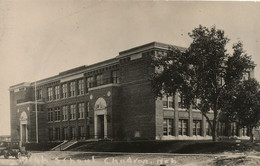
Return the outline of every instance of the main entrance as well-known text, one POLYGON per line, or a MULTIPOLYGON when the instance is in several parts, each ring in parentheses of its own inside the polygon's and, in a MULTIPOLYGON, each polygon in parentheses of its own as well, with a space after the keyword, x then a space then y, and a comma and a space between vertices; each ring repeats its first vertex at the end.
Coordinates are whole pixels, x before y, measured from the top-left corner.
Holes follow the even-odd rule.
POLYGON ((24 143, 28 142, 28 130, 27 126, 28 124, 28 120, 27 115, 25 111, 24 110, 21 114, 20 119, 20 144, 24 144, 24 143))
POLYGON ((102 139, 107 138, 107 108, 106 101, 102 98, 98 98, 95 104, 94 111, 94 132, 95 138, 97 138, 102 139))

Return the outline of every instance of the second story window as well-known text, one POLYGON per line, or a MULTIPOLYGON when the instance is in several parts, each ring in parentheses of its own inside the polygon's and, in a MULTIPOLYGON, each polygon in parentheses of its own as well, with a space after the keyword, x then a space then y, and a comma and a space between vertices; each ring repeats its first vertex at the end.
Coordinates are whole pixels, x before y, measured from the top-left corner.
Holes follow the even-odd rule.
POLYGON ((120 83, 119 80, 119 71, 117 70, 113 71, 112 72, 112 83, 120 83))
POLYGON ((56 108, 55 109, 55 121, 60 121, 61 115, 60 108, 58 107, 56 108))
POLYGON ((67 84, 63 84, 62 87, 62 94, 63 98, 67 98, 68 88, 67 89, 67 84))
POLYGON ((42 89, 38 89, 37 91, 36 89, 36 93, 37 99, 42 99, 42 89))
POLYGON ((87 80, 87 88, 92 88, 93 86, 93 81, 94 83, 93 77, 88 77, 87 80))
POLYGON ((164 95, 162 101, 163 99, 163 107, 166 108, 174 108, 174 103, 173 105, 174 101, 174 100, 172 96, 168 96, 164 95))
POLYGON ((79 106, 79 119, 84 119, 85 111, 85 104, 84 103, 80 103, 79 106))
POLYGON ((74 104, 72 105, 70 105, 70 118, 71 120, 75 120, 76 118, 76 105, 74 104))
POLYGON ((63 119, 61 120, 65 121, 68 120, 68 106, 64 106, 62 107, 62 111, 63 119))
POLYGON ((55 92, 54 97, 55 99, 59 99, 60 97, 60 87, 59 86, 55 86, 55 92))
POLYGON ((71 82, 70 85, 70 95, 71 97, 75 96, 75 82, 71 82))
POLYGON ((183 109, 184 107, 185 109, 184 100, 184 99, 182 95, 180 94, 178 94, 178 107, 183 109))
POLYGON ((96 86, 104 85, 103 84, 103 76, 104 75, 100 74, 96 76, 96 86))
POLYGON ((83 95, 84 93, 84 80, 82 79, 78 81, 78 95, 83 95))
POLYGON ((48 95, 48 101, 54 100, 53 99, 52 87, 50 87, 48 88, 47 89, 48 93, 47 91, 48 95))

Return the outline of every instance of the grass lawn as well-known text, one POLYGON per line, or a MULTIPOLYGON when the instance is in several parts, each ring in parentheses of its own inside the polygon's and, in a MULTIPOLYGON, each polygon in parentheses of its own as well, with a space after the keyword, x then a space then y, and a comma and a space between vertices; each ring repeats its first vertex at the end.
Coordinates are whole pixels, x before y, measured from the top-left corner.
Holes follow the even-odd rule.
POLYGON ((67 150, 73 151, 96 152, 120 152, 143 153, 170 153, 193 154, 203 154, 201 153, 213 154, 225 152, 243 152, 253 150, 260 151, 260 145, 256 144, 253 144, 248 141, 244 141, 239 143, 232 141, 221 141, 217 142, 207 141, 143 141, 123 142, 101 141, 96 142, 80 142, 76 144, 67 150))

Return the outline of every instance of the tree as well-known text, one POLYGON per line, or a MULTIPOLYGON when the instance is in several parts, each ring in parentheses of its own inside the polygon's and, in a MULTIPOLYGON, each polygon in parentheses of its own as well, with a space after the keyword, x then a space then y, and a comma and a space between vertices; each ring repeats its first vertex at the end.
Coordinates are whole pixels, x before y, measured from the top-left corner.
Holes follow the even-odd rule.
POLYGON ((242 43, 234 44, 233 48, 234 52, 233 55, 227 53, 226 44, 230 41, 225 35, 223 30, 219 30, 214 26, 210 28, 204 27, 200 25, 199 27, 194 29, 189 35, 193 40, 188 49, 184 51, 179 50, 173 47, 170 47, 166 55, 158 55, 153 58, 152 65, 157 69, 161 69, 160 72, 156 72, 152 77, 152 88, 157 97, 161 97, 163 94, 172 95, 178 92, 183 96, 185 108, 189 108, 191 104, 201 111, 202 115, 205 116, 212 130, 212 135, 213 141, 217 141, 217 132, 220 113, 224 111, 223 108, 222 99, 228 92, 233 90, 241 80, 244 73, 255 66, 248 55, 244 53, 242 43), (212 123, 208 116, 208 114, 212 109, 214 117, 212 123), (197 98, 200 102, 196 102, 197 98))
POLYGON ((225 109, 226 107, 225 115, 230 121, 234 121, 239 123, 237 124, 242 128, 246 126, 249 132, 251 142, 255 141, 254 140, 253 128, 258 127, 260 124, 260 86, 258 82, 254 79, 251 78, 240 83, 237 87, 237 89, 229 94, 231 96, 228 98, 226 98, 225 109))

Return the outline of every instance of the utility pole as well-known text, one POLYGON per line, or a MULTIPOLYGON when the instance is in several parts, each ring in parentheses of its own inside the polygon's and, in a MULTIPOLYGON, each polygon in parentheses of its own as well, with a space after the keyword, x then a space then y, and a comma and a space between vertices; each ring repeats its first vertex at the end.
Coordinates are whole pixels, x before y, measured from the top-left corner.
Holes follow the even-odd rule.
POLYGON ((37 103, 37 93, 36 84, 36 80, 35 82, 35 105, 36 119, 36 143, 38 143, 38 116, 37 103))

